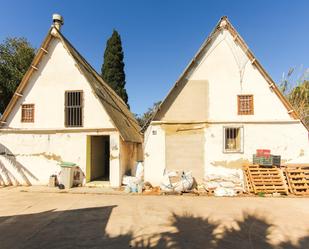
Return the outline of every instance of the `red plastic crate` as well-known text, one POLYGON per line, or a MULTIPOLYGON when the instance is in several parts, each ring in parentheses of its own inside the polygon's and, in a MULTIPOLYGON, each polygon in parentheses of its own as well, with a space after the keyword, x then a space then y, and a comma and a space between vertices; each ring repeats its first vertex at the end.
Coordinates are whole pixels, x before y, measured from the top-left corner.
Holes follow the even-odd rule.
POLYGON ((270 156, 271 150, 267 149, 257 149, 256 152, 256 156, 259 157, 264 157, 269 158, 270 156))

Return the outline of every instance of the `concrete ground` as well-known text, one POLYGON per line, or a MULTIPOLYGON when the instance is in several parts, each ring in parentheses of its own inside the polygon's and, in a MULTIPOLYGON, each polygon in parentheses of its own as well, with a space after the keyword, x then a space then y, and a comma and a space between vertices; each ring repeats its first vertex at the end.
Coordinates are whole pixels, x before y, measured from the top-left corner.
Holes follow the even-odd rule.
POLYGON ((246 197, 226 198, 183 196, 151 196, 99 194, 25 192, 18 188, 1 188, 0 193, 0 249, 13 248, 155 248, 172 248, 257 249, 309 249, 309 198, 276 198, 246 197))

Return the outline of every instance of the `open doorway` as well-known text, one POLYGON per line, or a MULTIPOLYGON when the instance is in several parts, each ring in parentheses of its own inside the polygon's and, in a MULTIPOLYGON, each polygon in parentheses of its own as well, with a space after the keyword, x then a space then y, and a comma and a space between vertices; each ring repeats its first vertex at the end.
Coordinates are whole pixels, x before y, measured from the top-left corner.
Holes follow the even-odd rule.
POLYGON ((87 155, 90 156, 89 161, 90 165, 89 166, 90 170, 89 171, 88 181, 100 180, 101 181, 109 181, 110 179, 109 175, 110 175, 110 141, 110 137, 108 136, 90 136, 90 142, 89 140, 90 146, 90 153, 87 155))

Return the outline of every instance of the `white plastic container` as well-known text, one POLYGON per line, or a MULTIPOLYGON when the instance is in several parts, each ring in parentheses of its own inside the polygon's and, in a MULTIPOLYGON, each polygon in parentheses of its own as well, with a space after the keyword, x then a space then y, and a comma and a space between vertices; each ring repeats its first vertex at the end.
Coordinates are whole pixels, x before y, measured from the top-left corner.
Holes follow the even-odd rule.
POLYGON ((60 184, 62 184, 66 187, 64 188, 71 188, 73 187, 74 173, 76 166, 76 164, 72 163, 68 163, 64 162, 60 164, 61 168, 60 180, 60 184))

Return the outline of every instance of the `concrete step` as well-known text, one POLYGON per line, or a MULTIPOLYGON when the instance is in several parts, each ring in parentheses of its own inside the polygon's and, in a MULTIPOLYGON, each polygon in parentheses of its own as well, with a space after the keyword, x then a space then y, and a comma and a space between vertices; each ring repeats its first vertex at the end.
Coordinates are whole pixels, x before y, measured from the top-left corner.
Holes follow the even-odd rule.
POLYGON ((110 188, 110 182, 108 181, 92 181, 85 184, 86 187, 91 187, 106 188, 110 188))

